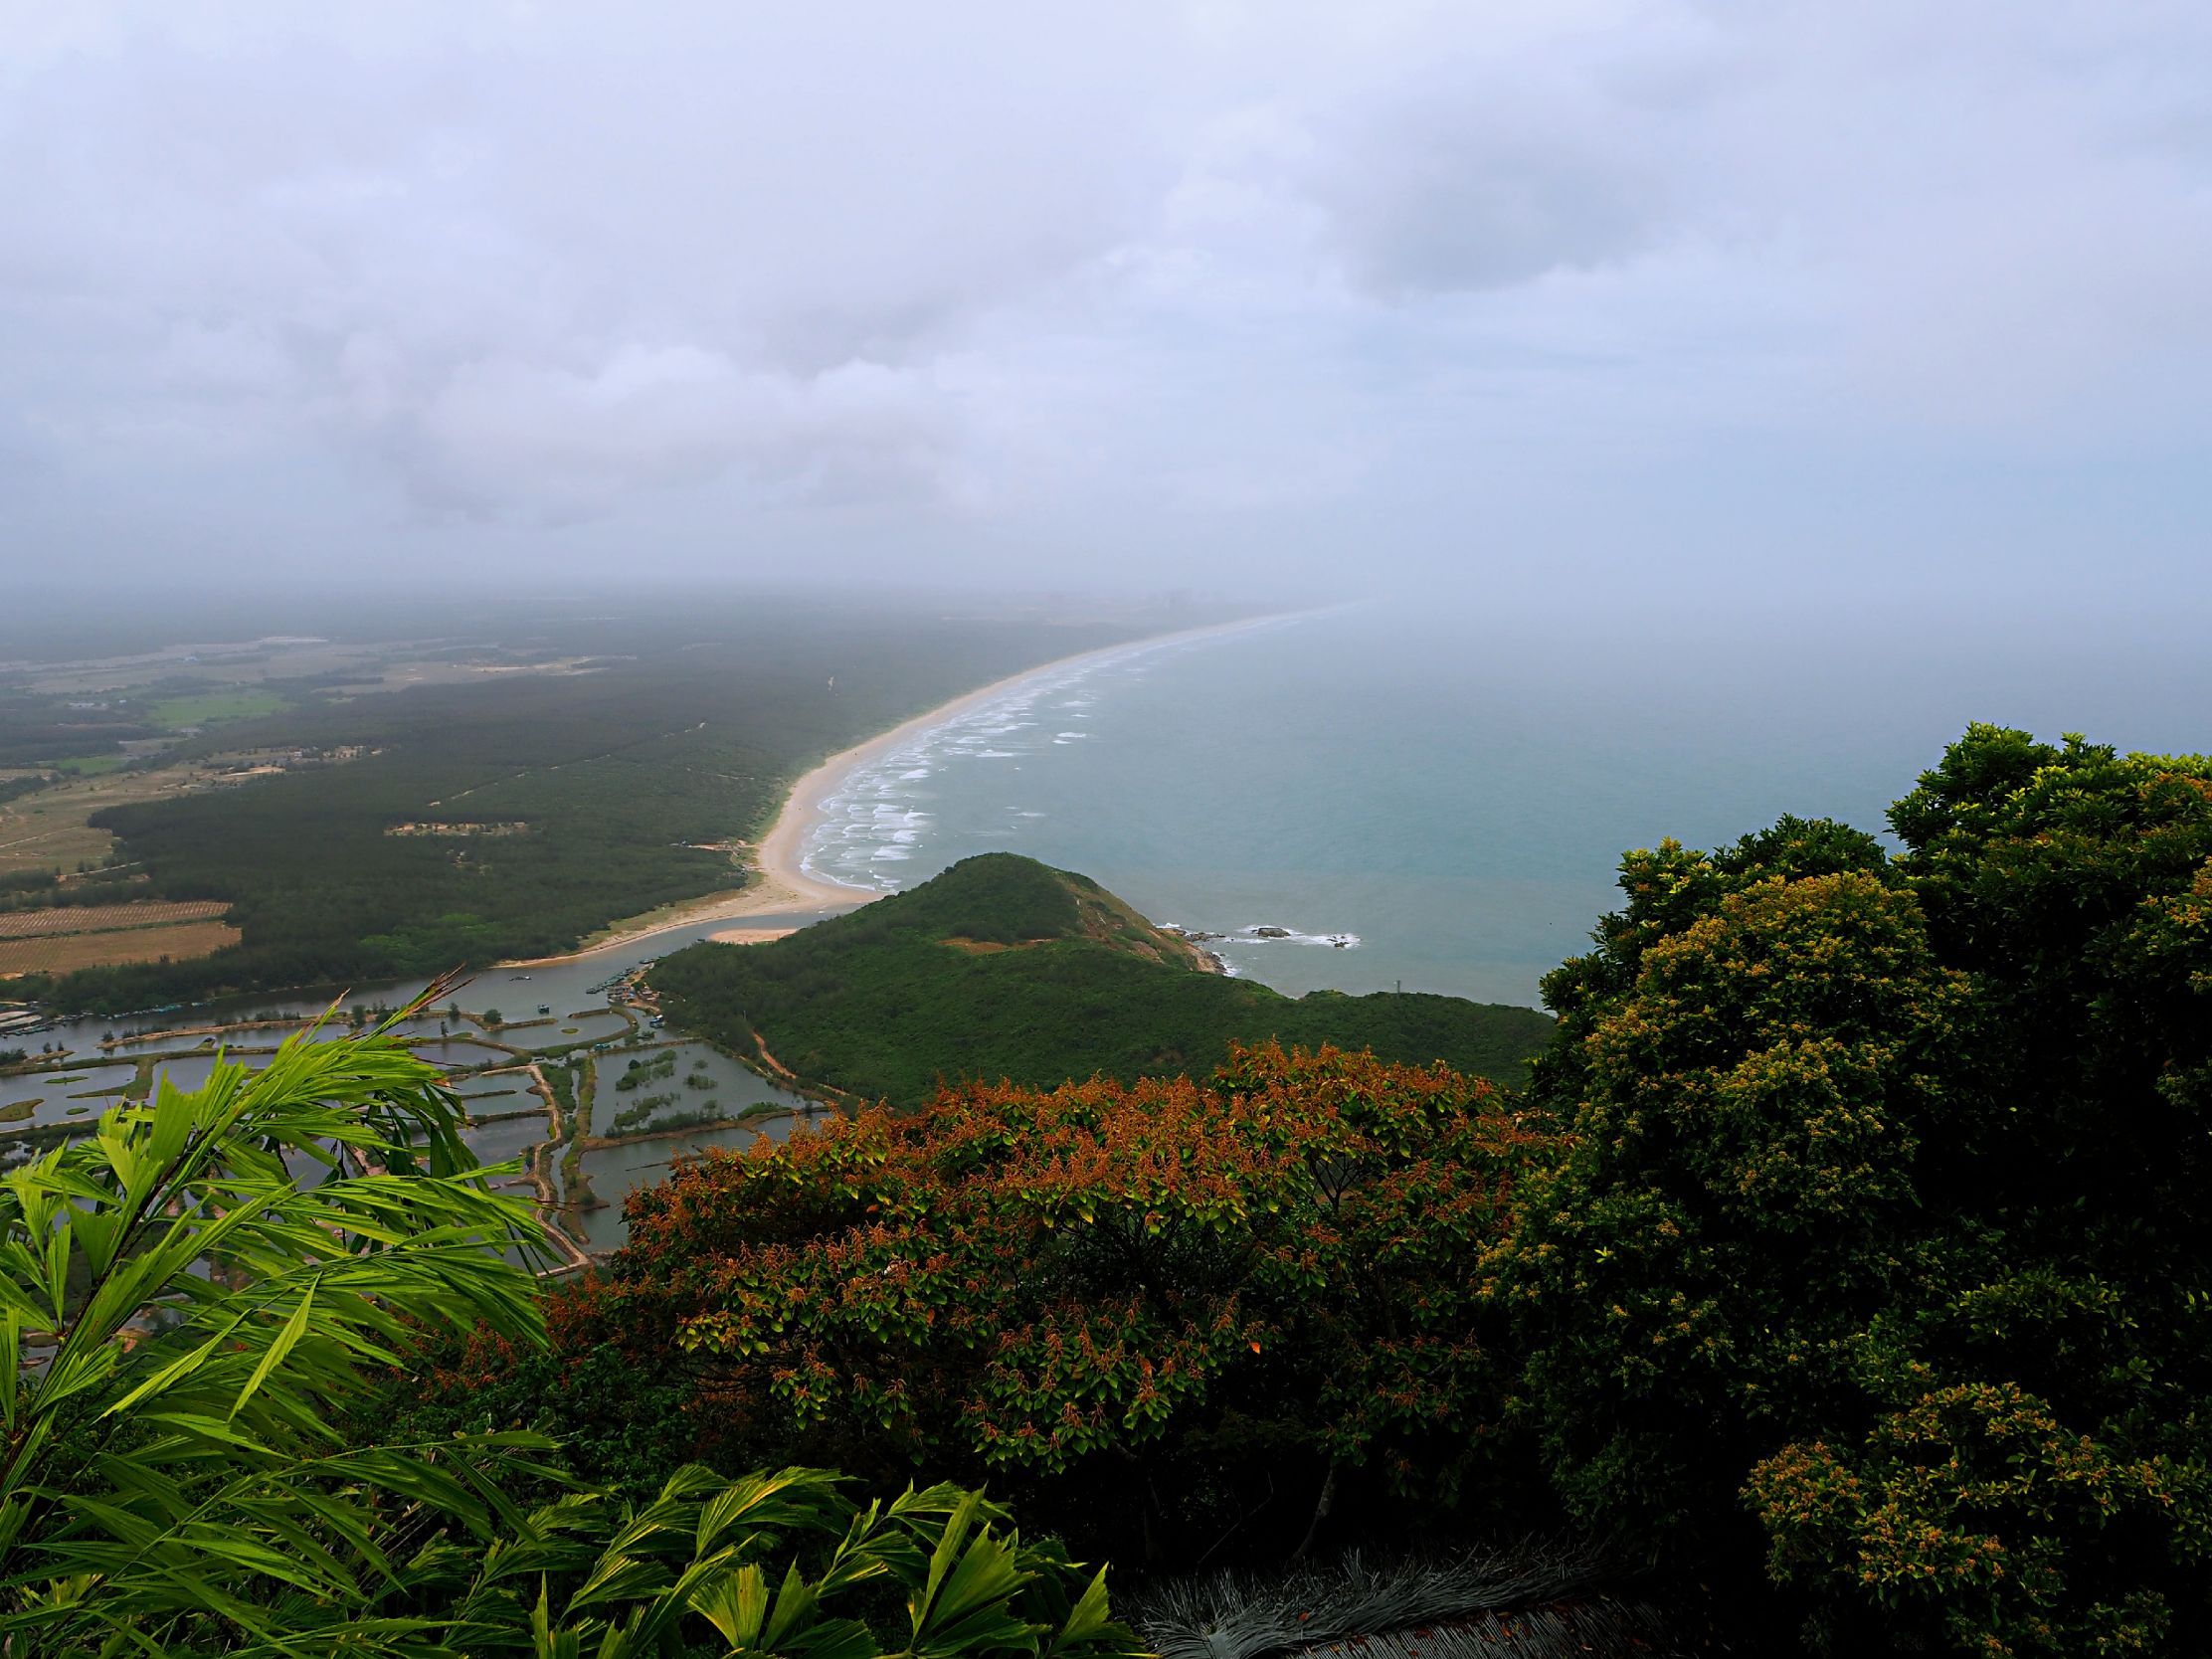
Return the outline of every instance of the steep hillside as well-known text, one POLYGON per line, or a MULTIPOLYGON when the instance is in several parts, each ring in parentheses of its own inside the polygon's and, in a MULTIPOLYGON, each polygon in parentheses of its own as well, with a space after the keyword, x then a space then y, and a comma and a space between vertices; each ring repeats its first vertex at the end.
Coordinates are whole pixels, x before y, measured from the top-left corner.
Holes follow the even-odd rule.
POLYGON ((1254 982, 1221 977, 1196 946, 1156 928, 1094 881, 1001 852, 965 860, 924 885, 765 946, 695 946, 657 964, 649 981, 675 1021, 745 1052, 763 1044, 775 1061, 808 1081, 859 1096, 915 1105, 943 1079, 978 1077, 1038 1085, 1099 1072, 1118 1077, 1211 1070, 1233 1040, 1370 1047, 1388 1060, 1445 1060, 1458 1069, 1516 1085, 1549 1036, 1553 1022, 1540 1012, 1423 994, 1284 996, 1254 982))

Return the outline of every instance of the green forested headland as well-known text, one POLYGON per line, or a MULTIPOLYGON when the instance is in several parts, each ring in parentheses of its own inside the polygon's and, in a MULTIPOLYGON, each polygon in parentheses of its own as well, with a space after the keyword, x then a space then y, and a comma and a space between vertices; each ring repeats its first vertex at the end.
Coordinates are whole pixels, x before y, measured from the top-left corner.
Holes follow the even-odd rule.
POLYGON ((681 1022, 749 1052, 758 1040, 798 1077, 859 1097, 919 1105, 944 1081, 975 1079, 1034 1084, 1099 1074, 1120 1078, 1209 1070, 1224 1059, 1231 1041, 1369 1048, 1387 1060, 1444 1061, 1460 1071, 1514 1084, 1549 1038, 1553 1021, 1535 1010, 1412 993, 1287 997, 1259 984, 1204 971, 1197 948, 1152 926, 1092 881, 1009 852, 967 858, 927 883, 768 945, 696 945, 657 964, 649 981, 681 1022))

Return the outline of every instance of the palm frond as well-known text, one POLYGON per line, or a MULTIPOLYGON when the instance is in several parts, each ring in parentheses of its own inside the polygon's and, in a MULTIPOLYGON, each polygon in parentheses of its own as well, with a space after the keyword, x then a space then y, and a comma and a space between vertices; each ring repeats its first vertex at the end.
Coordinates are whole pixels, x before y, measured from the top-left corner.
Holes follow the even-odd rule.
POLYGON ((335 1426, 376 1370, 405 1364, 426 1325, 543 1341, 535 1280, 515 1259, 544 1247, 527 1205, 492 1190, 461 1141, 459 1102, 387 1029, 326 1042, 295 1036, 259 1072, 220 1060, 204 1086, 109 1111, 88 1136, 0 1177, 0 1342, 8 1367, 0 1473, 0 1653, 453 1656, 644 1658, 713 1642, 760 1659, 880 1659, 886 1644, 855 1612, 893 1585, 907 1603, 902 1659, 1136 1659, 1136 1638, 1108 1617, 1103 1584, 1051 1546, 1026 1546, 982 1494, 940 1486, 859 1507, 833 1472, 798 1468, 731 1479, 687 1467, 643 1506, 580 1490, 525 1509, 507 1494, 527 1484, 560 1484, 545 1436, 508 1431, 406 1444, 348 1445, 335 1426))
POLYGON ((390 1500, 401 1498, 484 1537, 519 1519, 498 1495, 509 1462, 536 1448, 494 1435, 387 1456, 375 1470, 334 1462, 337 1411, 372 1370, 401 1361, 411 1325, 491 1326, 526 1341, 542 1334, 532 1276, 505 1256, 544 1247, 527 1205, 491 1191, 460 1140, 461 1108, 436 1069, 387 1036, 321 1041, 295 1035, 259 1071, 220 1060, 204 1086, 108 1111, 87 1136, 0 1177, 0 1337, 11 1360, 0 1458, 0 1631, 47 1629, 64 1610, 117 1640, 177 1617, 212 1621, 245 1642, 271 1642, 264 1601, 284 1590, 324 1603, 359 1599, 389 1572, 390 1500))

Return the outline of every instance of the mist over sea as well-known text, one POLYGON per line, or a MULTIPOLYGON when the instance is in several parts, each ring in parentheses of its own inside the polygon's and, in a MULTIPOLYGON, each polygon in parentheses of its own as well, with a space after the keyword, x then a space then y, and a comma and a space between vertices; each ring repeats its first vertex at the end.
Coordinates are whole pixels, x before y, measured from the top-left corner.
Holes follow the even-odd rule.
POLYGON ((1411 609, 1370 605, 1119 651, 1034 675, 849 777, 807 843, 809 868, 857 887, 903 889, 978 851, 1014 850, 1095 877, 1155 920, 1229 936, 1213 945, 1237 972, 1287 991, 1409 989, 1534 1005, 1541 975, 1582 946, 1598 915, 1615 907, 1619 853, 1666 837, 1714 846, 1789 814, 1831 816, 1882 833, 1885 809, 1972 718, 2169 753, 2211 746, 2212 672, 2182 630, 2169 642, 1991 624, 1977 634, 1930 619, 1917 645, 1893 617, 1861 631, 1849 618, 1773 629, 1747 645, 1741 626, 1715 629, 1711 645, 1681 627, 1584 633, 1569 625, 1442 623, 1411 609), (1235 937, 1256 925, 1288 930, 1290 938, 1235 937))

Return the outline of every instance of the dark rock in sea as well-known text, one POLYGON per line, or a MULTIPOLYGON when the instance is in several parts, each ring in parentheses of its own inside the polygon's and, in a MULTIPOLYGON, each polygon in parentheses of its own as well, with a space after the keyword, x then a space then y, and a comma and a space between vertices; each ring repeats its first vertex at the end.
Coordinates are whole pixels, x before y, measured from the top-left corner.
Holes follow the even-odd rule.
POLYGON ((1278 939, 1291 937, 1291 930, 1273 926, 1256 926, 1247 930, 1251 936, 1259 938, 1278 939))

